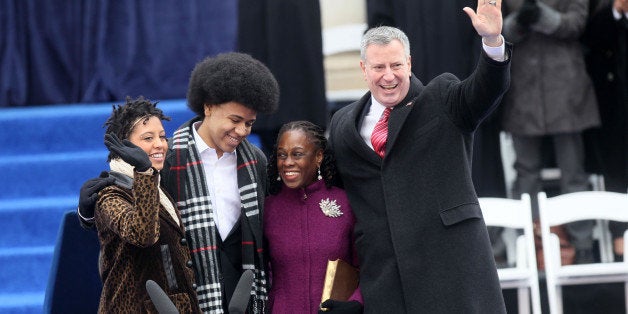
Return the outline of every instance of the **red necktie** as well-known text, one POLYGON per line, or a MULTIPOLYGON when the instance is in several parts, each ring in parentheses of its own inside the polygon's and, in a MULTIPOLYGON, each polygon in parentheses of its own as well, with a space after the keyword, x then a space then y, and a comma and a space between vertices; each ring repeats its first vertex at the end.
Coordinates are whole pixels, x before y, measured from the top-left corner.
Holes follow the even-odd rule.
POLYGON ((376 124, 372 133, 371 137, 371 141, 374 151, 382 158, 384 158, 385 152, 385 148, 387 139, 388 127, 388 122, 391 110, 388 106, 384 111, 378 122, 376 124))

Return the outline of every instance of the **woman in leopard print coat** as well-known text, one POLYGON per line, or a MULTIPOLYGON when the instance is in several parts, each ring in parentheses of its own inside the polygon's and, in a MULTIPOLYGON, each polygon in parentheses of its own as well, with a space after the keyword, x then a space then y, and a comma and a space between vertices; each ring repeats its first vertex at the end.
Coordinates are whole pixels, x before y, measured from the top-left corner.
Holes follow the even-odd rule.
POLYGON ((181 313, 200 313, 195 290, 194 275, 181 218, 172 200, 159 186, 159 172, 162 168, 168 146, 161 120, 169 120, 155 104, 142 98, 135 100, 127 99, 126 104, 113 108, 113 112, 106 124, 105 144, 110 152, 108 159, 111 169, 110 175, 116 179, 116 184, 103 189, 99 194, 94 218, 101 246, 99 268, 103 286, 98 313, 157 313, 145 287, 147 280, 153 280, 163 289, 181 313))

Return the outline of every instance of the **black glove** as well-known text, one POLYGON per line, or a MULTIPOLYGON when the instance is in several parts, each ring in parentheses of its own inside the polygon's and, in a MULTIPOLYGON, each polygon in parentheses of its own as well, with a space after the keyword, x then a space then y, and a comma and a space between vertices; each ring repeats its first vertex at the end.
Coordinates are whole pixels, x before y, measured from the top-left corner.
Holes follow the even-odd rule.
POLYGON ((528 0, 523 3, 518 12, 518 15, 516 19, 517 23, 526 28, 535 23, 539 20, 541 12, 539 7, 537 4, 536 0, 528 0))
POLYGON ((80 190, 79 201, 79 205, 78 209, 81 216, 89 219, 94 217, 94 211, 96 204, 98 196, 99 191, 108 186, 114 184, 115 178, 109 176, 108 172, 102 171, 99 177, 90 179, 85 182, 82 186, 80 190))
POLYGON ((328 310, 326 311, 321 310, 323 309, 319 309, 318 314, 359 314, 363 312, 363 308, 362 304, 357 301, 341 301, 330 299, 328 299, 321 304, 320 308, 325 308, 328 310))
POLYGON ((134 166, 136 171, 143 172, 149 169, 152 165, 152 164, 146 152, 142 149, 128 140, 126 139, 120 141, 118 137, 114 134, 106 134, 104 142, 108 149, 112 152, 118 155, 123 160, 132 166, 134 166))

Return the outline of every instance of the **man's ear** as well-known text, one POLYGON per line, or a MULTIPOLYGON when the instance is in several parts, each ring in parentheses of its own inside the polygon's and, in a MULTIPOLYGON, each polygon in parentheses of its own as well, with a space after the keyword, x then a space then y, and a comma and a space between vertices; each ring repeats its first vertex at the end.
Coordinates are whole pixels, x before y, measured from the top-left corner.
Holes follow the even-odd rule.
POLYGON ((363 75, 365 81, 367 80, 366 67, 364 60, 360 60, 360 68, 362 69, 363 75))
POLYGON ((208 104, 204 104, 204 115, 207 117, 211 116, 211 114, 212 106, 208 104))

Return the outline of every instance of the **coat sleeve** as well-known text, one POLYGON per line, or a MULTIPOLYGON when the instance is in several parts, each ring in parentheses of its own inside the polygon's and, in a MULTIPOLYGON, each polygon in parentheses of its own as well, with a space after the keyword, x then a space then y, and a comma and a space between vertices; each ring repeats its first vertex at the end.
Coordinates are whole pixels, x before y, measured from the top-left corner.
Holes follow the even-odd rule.
POLYGON ((158 185, 158 176, 156 171, 151 175, 135 173, 133 188, 131 194, 115 186, 110 186, 101 191, 97 204, 96 215, 96 221, 97 227, 103 226, 111 230, 116 234, 124 241, 140 247, 146 247, 155 244, 159 238, 160 232, 159 212, 160 208, 158 185))
POLYGON ((432 82, 438 84, 435 89, 442 93, 439 97, 443 98, 448 112, 447 113, 453 123, 466 132, 473 132, 479 125, 499 104, 503 96, 510 86, 510 63, 512 52, 512 45, 506 42, 506 49, 507 59, 501 62, 492 60, 483 50, 477 66, 473 73, 463 81, 459 81, 454 75, 446 73, 440 76, 432 82))
POLYGON ((589 0, 570 0, 566 8, 561 10, 550 6, 542 2, 537 2, 541 10, 539 21, 531 26, 531 30, 559 39, 578 39, 583 33, 585 28, 589 10, 589 0))

